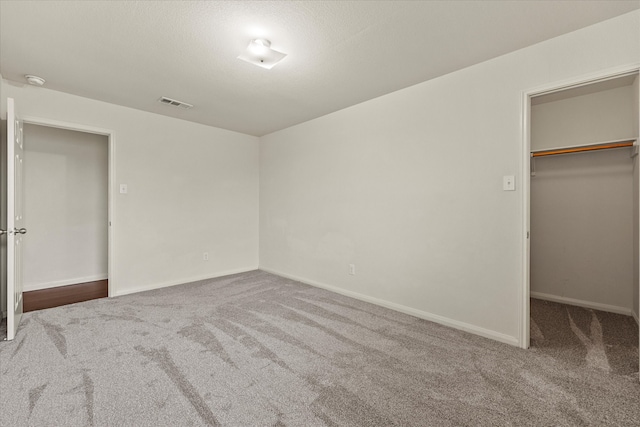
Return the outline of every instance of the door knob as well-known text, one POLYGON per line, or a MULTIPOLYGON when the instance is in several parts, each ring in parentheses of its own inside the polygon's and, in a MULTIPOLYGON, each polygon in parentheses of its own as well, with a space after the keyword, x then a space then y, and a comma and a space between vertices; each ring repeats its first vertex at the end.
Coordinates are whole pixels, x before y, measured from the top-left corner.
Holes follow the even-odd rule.
POLYGON ((19 228, 21 229, 14 228, 13 233, 13 234, 17 235, 18 234, 26 234, 27 232, 26 228, 19 228))
POLYGON ((0 235, 2 235, 6 234, 6 230, 0 229, 0 235))

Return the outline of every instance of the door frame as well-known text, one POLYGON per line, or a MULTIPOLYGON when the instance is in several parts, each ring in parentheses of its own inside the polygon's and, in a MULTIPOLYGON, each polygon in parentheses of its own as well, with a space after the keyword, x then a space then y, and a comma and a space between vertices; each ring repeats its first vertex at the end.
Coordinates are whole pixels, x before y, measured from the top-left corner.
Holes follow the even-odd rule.
POLYGON ((521 142, 522 152, 521 163, 522 201, 522 255, 522 278, 520 290, 520 332, 518 341, 521 348, 528 349, 530 345, 530 240, 529 236, 530 230, 530 163, 531 143, 530 138, 531 116, 531 98, 542 95, 612 79, 635 73, 640 73, 640 62, 628 65, 616 67, 536 87, 522 92, 521 101, 521 142))
POLYGON ((108 249, 107 253, 108 261, 108 298, 117 295, 117 280, 115 260, 115 207, 116 195, 115 191, 117 187, 115 181, 116 161, 116 142, 115 133, 113 130, 57 120, 31 116, 22 116, 22 123, 87 133, 107 136, 108 140, 108 249))

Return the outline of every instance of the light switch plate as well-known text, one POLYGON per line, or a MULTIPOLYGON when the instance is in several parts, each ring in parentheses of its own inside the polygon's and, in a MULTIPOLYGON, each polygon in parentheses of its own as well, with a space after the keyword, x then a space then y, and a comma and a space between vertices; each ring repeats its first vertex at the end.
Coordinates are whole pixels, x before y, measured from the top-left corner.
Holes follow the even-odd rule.
POLYGON ((128 190, 127 184, 120 184, 120 194, 127 194, 128 190))
POLYGON ((503 179, 503 190, 506 191, 515 191, 515 176, 511 175, 509 176, 504 176, 503 179))

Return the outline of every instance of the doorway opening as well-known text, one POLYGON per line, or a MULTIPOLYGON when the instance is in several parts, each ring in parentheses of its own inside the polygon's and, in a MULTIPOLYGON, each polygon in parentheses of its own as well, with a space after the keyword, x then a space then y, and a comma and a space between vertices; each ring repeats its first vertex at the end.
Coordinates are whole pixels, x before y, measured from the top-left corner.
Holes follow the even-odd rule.
MULTIPOLYGON (((35 129, 45 135, 49 132, 70 132, 76 144, 85 137, 104 148, 106 145, 106 177, 107 183, 106 192, 101 193, 106 197, 106 221, 104 225, 107 229, 106 259, 107 265, 106 278, 92 281, 97 276, 79 276, 83 283, 68 283, 77 281, 78 277, 68 279, 67 284, 62 279, 53 286, 46 289, 53 293, 49 295, 38 296, 40 308, 44 308, 52 303, 56 303, 55 298, 63 302, 69 301, 69 295, 72 295, 71 299, 86 300, 104 296, 104 286, 106 285, 106 296, 110 297, 114 295, 117 288, 115 260, 115 238, 114 234, 115 216, 115 155, 116 149, 115 134, 112 130, 86 125, 30 116, 23 116, 22 120, 27 128, 25 139, 29 140, 29 129, 35 129), (87 283, 86 278, 90 279, 87 283)), ((101 159, 101 165, 105 166, 101 156, 105 154, 90 149, 88 153, 101 159)), ((72 210, 68 210, 70 215, 75 214, 72 210)), ((25 147, 29 150, 28 140, 25 147)), ((94 266, 96 260, 94 251, 94 266)), ((28 162, 25 169, 29 169, 28 162)), ((31 289, 38 292, 41 290, 31 289)))
POLYGON ((526 93, 524 97, 524 148, 523 168, 525 227, 528 237, 525 241, 522 348, 534 347, 594 368, 622 375, 638 372, 638 326, 640 270, 639 255, 640 229, 640 183, 638 153, 640 95, 638 67, 526 93))
POLYGON ((59 306, 108 296, 108 157, 108 136, 97 134, 25 123, 24 134, 23 206, 29 238, 24 240, 23 255, 23 286, 24 312, 59 306))

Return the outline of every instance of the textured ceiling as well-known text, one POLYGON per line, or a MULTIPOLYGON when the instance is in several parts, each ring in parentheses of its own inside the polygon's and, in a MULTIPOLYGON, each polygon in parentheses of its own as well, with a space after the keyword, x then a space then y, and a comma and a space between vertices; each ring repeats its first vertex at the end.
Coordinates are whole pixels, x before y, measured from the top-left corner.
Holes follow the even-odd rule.
POLYGON ((4 1, 0 1, 0 74, 7 79, 24 83, 23 74, 36 74, 46 79, 48 88, 235 131, 260 136, 465 67, 639 8, 640 1, 353 1, 327 1, 301 2, 279 1, 4 1), (273 48, 289 55, 269 71, 236 59, 253 37, 269 38, 273 48), (161 95, 196 105, 192 110, 182 110, 157 103, 161 95))

